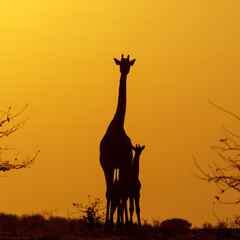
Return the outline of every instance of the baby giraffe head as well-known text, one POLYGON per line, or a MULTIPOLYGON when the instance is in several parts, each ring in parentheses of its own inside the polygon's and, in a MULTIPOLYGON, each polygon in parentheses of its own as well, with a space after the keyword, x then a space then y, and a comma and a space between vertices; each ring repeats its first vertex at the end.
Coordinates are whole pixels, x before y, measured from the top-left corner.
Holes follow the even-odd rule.
POLYGON ((136 144, 136 147, 132 146, 132 148, 135 152, 136 155, 140 155, 143 150, 145 149, 145 145, 142 146, 142 147, 138 144, 136 144))
POLYGON ((120 65, 120 72, 125 75, 127 75, 129 73, 130 67, 131 66, 133 66, 136 59, 134 59, 130 61, 129 60, 129 54, 127 58, 124 58, 122 53, 122 57, 120 62, 118 59, 114 58, 115 63, 118 65, 120 65))

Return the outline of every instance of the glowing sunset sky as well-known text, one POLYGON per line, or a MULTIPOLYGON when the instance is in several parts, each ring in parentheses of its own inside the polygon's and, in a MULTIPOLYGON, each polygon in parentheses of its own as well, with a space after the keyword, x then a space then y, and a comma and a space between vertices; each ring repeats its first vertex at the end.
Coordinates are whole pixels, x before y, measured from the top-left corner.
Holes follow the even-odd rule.
MULTIPOLYGON (((154 218, 164 219, 176 217, 187 219, 194 225, 200 225, 206 221, 216 222, 212 211, 214 196, 219 193, 215 185, 200 180, 193 175, 197 172, 192 156, 194 155, 202 167, 207 168, 207 164, 220 161, 210 146, 218 144, 218 140, 223 137, 222 124, 234 132, 240 133, 239 123, 230 116, 218 110, 205 100, 210 99, 217 104, 235 113, 240 115, 240 69, 239 65, 240 55, 240 2, 236 0, 150 0, 146 1, 128 0, 117 1, 77 0, 12 0, 0 2, 0 66, 1 100, 0 110, 4 111, 11 105, 16 112, 28 104, 27 110, 19 117, 19 121, 29 117, 26 126, 8 138, 1 141, 1 146, 9 145, 17 149, 11 153, 13 159, 20 150, 22 158, 35 154, 37 150, 41 151, 35 163, 30 169, 1 173, 0 184, 1 188, 0 211, 19 214, 58 209, 59 215, 67 216, 72 210, 72 202, 86 202, 88 194, 99 197, 105 201, 105 180, 99 161, 99 144, 115 112, 117 102, 120 73, 112 58, 120 58, 122 53, 137 59, 128 76, 127 87, 127 112, 125 122, 125 129, 133 144, 147 145, 140 159, 140 179, 142 184, 140 205, 142 218, 150 221, 154 218)), ((231 216, 239 210, 239 206, 223 205, 215 203, 215 211, 218 216, 231 216)), ((226 199, 235 198, 234 192, 228 192, 226 199)))

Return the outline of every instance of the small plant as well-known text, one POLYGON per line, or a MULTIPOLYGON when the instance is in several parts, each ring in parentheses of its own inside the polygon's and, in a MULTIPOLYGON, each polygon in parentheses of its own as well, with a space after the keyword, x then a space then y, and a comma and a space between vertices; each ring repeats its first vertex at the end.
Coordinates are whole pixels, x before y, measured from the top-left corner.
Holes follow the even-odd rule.
POLYGON ((217 223, 215 227, 215 228, 220 229, 239 229, 240 227, 240 215, 236 215, 232 217, 227 217, 224 219, 218 219, 217 223))
POLYGON ((235 229, 239 229, 240 227, 240 215, 235 215, 231 220, 231 227, 235 229))
POLYGON ((91 230, 99 224, 104 217, 104 214, 101 200, 98 198, 94 198, 94 200, 91 200, 91 196, 89 194, 88 197, 88 202, 86 205, 77 203, 73 203, 73 207, 75 207, 82 216, 82 217, 84 221, 87 225, 89 230, 91 230))
POLYGON ((215 228, 218 229, 225 229, 229 228, 229 218, 226 218, 226 220, 219 220, 216 225, 215 228))
POLYGON ((205 222, 204 224, 203 222, 202 228, 205 229, 213 229, 214 227, 211 223, 207 222, 205 222))
POLYGON ((41 214, 44 218, 44 219, 48 220, 58 215, 57 213, 58 209, 56 208, 52 210, 43 209, 41 212, 41 214))
POLYGON ((153 219, 152 221, 153 223, 152 224, 153 228, 157 229, 160 228, 161 224, 161 221, 157 218, 158 219, 153 219))

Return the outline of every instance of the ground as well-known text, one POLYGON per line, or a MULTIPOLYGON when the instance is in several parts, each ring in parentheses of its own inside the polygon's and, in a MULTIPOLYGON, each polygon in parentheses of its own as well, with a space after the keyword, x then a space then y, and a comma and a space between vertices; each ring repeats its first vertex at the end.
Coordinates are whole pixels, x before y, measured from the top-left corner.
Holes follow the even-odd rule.
POLYGON ((100 239, 109 240, 235 240, 240 239, 240 229, 233 230, 235 229, 194 229, 187 231, 181 232, 159 231, 161 230, 153 231, 142 231, 141 233, 123 234, 116 234, 118 233, 110 234, 105 234, 101 231, 84 232, 79 232, 65 234, 61 234, 53 233, 55 234, 47 233, 49 234, 38 232, 24 232, 20 233, 2 232, 0 234, 0 240, 102 240, 100 239))

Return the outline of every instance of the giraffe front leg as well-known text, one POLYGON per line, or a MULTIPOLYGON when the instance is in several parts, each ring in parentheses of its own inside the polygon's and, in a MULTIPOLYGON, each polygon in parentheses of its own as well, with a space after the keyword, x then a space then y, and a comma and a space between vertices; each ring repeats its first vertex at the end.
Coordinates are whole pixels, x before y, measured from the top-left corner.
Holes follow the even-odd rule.
POLYGON ((117 206, 117 202, 114 200, 112 200, 111 203, 111 209, 110 216, 109 229, 111 230, 113 227, 113 220, 114 214, 116 210, 117 206))
POLYGON ((108 233, 110 229, 109 226, 109 212, 110 204, 110 200, 111 199, 107 198, 107 204, 106 211, 105 226, 105 233, 108 233))
POLYGON ((123 217, 123 211, 122 200, 119 201, 118 209, 117 224, 117 230, 120 234, 122 232, 123 226, 123 220, 124 222, 123 217))
POLYGON ((121 230, 120 231, 121 227, 121 222, 122 220, 120 210, 120 201, 119 199, 117 206, 117 231, 120 232, 121 230))
POLYGON ((125 214, 125 221, 126 231, 129 232, 129 227, 128 212, 127 205, 127 201, 126 199, 124 208, 125 214))
POLYGON ((120 204, 119 209, 120 221, 120 225, 119 232, 122 232, 123 231, 124 223, 124 211, 125 213, 125 223, 126 229, 127 231, 129 227, 128 226, 128 216, 127 211, 126 200, 127 202, 126 198, 122 198, 120 204))
POLYGON ((110 207, 112 196, 113 177, 113 171, 108 171, 110 172, 105 172, 105 174, 107 189, 106 193, 107 203, 106 215, 105 224, 105 233, 110 232, 112 229, 112 225, 114 224, 111 224, 110 219, 110 207))

